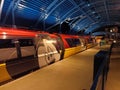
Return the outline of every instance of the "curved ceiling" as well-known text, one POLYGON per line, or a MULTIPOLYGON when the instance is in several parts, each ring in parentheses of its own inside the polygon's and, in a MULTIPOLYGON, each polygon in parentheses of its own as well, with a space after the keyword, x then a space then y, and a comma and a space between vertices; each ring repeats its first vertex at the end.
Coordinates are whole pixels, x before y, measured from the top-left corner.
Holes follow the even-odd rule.
POLYGON ((61 30, 61 26, 63 23, 67 23, 70 27, 70 30, 67 31, 67 33, 77 33, 79 32, 90 33, 94 32, 94 30, 100 27, 108 25, 120 25, 120 17, 119 19, 120 13, 120 0, 1 0, 0 13, 0 25, 3 26, 11 25, 14 27, 21 27, 33 29, 41 29, 45 31, 49 31, 53 29, 52 28, 58 25, 59 25, 59 30, 57 27, 56 31, 60 32, 61 30))

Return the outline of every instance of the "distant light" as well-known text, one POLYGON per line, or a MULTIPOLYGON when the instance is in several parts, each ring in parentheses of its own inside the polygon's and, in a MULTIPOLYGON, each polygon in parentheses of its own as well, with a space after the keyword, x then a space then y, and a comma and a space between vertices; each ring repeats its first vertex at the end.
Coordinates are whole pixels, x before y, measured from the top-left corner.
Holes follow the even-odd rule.
POLYGON ((112 30, 109 31, 112 32, 112 30))
POLYGON ((23 4, 18 4, 18 8, 22 10, 23 9, 27 6, 21 5, 23 4))
POLYGON ((87 6, 90 6, 90 4, 87 4, 87 6))
POLYGON ((116 40, 114 40, 113 43, 116 43, 116 40))

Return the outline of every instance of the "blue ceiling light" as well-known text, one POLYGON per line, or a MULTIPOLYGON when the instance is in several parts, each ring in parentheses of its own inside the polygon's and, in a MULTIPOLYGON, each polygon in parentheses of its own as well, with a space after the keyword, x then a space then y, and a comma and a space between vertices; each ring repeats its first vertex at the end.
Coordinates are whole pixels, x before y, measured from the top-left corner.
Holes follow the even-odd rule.
POLYGON ((88 7, 92 5, 88 4, 87 4, 88 7))
POLYGON ((97 12, 93 11, 92 10, 92 14, 95 14, 97 12))

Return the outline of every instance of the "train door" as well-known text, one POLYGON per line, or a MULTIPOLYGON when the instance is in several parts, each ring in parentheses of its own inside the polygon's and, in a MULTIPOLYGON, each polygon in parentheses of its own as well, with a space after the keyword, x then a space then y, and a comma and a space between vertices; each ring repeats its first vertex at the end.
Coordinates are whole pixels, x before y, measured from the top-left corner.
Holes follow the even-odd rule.
POLYGON ((51 38, 49 38, 51 37, 45 34, 39 34, 37 38, 35 40, 37 52, 39 65, 41 67, 48 65, 55 62, 56 60, 60 59, 60 55, 58 55, 58 52, 54 44, 52 43, 57 42, 51 38))

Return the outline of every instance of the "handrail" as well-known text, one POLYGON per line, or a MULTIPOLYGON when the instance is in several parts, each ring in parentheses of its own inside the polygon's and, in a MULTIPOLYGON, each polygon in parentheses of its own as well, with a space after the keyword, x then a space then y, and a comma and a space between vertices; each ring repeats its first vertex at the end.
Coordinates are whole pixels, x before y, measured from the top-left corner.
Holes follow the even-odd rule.
POLYGON ((107 57, 105 57, 100 67, 99 68, 99 69, 96 75, 92 85, 90 89, 91 90, 95 90, 97 85, 98 79, 104 69, 105 65, 106 64, 108 59, 108 54, 107 57))
POLYGON ((113 46, 113 42, 110 47, 110 48, 106 54, 106 55, 103 60, 101 64, 102 65, 100 65, 95 77, 94 76, 94 80, 90 89, 91 90, 96 90, 97 85, 99 77, 100 77, 100 76, 102 72, 103 77, 102 82, 102 90, 104 90, 104 77, 105 75, 107 80, 107 75, 109 68, 109 66, 110 58, 113 46))

